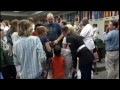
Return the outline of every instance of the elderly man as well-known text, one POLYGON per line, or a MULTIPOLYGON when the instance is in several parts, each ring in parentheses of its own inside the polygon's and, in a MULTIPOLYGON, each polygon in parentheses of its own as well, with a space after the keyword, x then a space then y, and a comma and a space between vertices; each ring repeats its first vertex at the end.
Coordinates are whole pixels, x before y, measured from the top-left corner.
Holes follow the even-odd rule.
POLYGON ((61 40, 63 37, 63 35, 61 33, 61 26, 57 23, 54 22, 54 17, 52 13, 48 13, 47 15, 47 19, 48 23, 45 25, 48 29, 48 31, 47 35, 48 39, 52 42, 54 42, 54 44, 58 44, 61 40))

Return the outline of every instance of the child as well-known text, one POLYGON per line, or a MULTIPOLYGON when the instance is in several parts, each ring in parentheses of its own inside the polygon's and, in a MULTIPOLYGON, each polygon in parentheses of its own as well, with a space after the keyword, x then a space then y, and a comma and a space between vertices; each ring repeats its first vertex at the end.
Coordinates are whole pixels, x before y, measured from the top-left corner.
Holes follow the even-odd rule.
POLYGON ((62 49, 61 54, 64 56, 65 60, 65 79, 67 79, 71 78, 72 74, 72 57, 70 49, 62 49))
POLYGON ((64 58, 61 54, 61 50, 60 46, 56 45, 58 46, 55 46, 54 51, 55 56, 51 59, 51 63, 52 73, 53 79, 64 79, 64 65, 65 61, 64 63, 64 58))

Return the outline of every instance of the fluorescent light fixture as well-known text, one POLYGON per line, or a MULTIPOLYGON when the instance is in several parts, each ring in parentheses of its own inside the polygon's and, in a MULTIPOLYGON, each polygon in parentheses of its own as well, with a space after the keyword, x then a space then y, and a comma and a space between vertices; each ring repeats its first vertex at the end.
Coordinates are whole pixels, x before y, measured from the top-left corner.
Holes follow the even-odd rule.
POLYGON ((12 11, 15 12, 21 12, 19 11, 12 11))
POLYGON ((37 11, 32 14, 32 15, 36 15, 42 13, 44 11, 37 11))

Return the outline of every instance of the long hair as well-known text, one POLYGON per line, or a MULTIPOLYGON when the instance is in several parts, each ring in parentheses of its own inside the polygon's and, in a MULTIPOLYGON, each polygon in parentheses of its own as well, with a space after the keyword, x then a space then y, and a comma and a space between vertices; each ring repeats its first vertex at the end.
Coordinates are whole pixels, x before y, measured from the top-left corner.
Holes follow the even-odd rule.
POLYGON ((21 20, 19 23, 19 27, 18 34, 20 36, 30 36, 32 32, 32 28, 29 21, 24 19, 25 20, 21 20))
POLYGON ((12 33, 15 32, 19 31, 18 30, 19 20, 15 19, 11 21, 11 29, 12 33))

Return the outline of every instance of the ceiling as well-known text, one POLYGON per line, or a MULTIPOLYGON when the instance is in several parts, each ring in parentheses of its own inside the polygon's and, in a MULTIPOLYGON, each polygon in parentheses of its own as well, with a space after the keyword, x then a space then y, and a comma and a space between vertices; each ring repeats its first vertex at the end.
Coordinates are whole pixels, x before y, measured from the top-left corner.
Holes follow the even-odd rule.
POLYGON ((10 18, 16 18, 14 17, 19 18, 17 17, 22 18, 27 18, 33 16, 37 16, 42 17, 47 15, 47 13, 51 12, 55 15, 56 14, 58 14, 64 11, 1 11, 1 18, 4 18, 2 19, 7 18, 5 19, 10 18))

